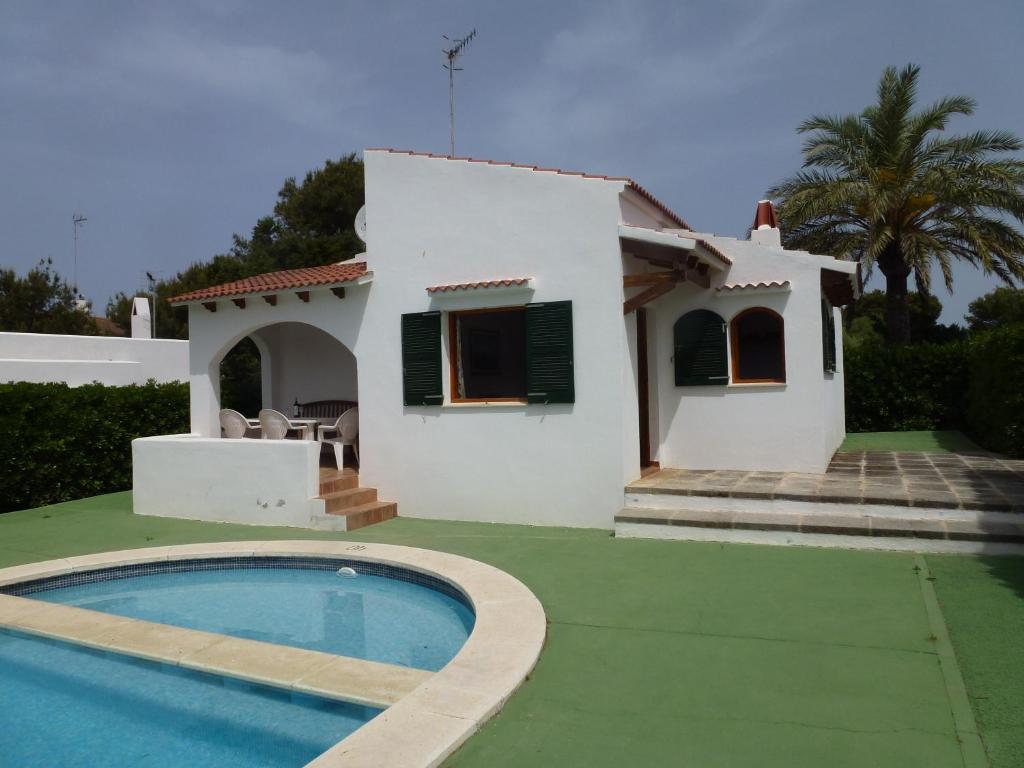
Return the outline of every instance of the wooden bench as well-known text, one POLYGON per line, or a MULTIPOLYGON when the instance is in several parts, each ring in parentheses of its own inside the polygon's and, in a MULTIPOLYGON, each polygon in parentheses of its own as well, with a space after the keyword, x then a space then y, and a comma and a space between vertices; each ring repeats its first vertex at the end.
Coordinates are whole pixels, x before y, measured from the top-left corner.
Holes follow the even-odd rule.
POLYGON ((299 418, 313 418, 327 420, 335 420, 345 412, 353 408, 357 407, 357 402, 353 401, 339 400, 322 400, 305 403, 299 403, 299 418))

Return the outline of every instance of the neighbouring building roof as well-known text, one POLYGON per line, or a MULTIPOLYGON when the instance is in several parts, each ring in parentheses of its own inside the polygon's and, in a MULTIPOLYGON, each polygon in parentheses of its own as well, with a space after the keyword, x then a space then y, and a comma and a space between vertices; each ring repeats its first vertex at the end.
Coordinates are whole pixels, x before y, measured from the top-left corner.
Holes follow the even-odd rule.
POLYGON ((127 335, 125 330, 115 322, 104 316, 93 316, 92 321, 97 330, 101 335, 122 337, 127 335))
POLYGON ((567 176, 574 176, 582 178, 622 182, 630 189, 659 210, 680 227, 687 230, 691 229, 684 219, 673 211, 643 187, 631 178, 622 176, 612 176, 565 170, 557 168, 547 168, 538 166, 502 161, 497 161, 461 156, 451 156, 433 153, 421 152, 384 147, 377 148, 366 148, 365 152, 382 152, 455 161, 460 161, 523 169, 544 173, 551 173, 567 176))
POLYGON ((431 286, 426 288, 428 294, 464 291, 479 289, 510 287, 522 287, 529 286, 532 280, 529 276, 519 278, 509 278, 453 284, 448 284, 431 286))
POLYGON ((333 286, 353 281, 368 274, 366 262, 341 262, 336 264, 271 272, 197 290, 174 297, 169 302, 173 304, 202 301, 210 301, 220 298, 272 292, 321 286, 333 286))

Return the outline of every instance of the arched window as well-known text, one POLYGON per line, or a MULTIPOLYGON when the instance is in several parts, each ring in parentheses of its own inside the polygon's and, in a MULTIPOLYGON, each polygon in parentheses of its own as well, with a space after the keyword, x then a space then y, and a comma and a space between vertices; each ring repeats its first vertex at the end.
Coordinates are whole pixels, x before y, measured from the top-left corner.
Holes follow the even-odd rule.
POLYGON ((776 382, 785 382, 785 352, 783 319, 778 313, 766 308, 761 307, 745 310, 731 320, 731 341, 732 347, 733 381, 737 383, 776 382))
POLYGON ((726 385, 728 380, 725 321, 716 313, 708 310, 695 310, 682 315, 674 325, 674 349, 675 381, 677 386, 726 385))

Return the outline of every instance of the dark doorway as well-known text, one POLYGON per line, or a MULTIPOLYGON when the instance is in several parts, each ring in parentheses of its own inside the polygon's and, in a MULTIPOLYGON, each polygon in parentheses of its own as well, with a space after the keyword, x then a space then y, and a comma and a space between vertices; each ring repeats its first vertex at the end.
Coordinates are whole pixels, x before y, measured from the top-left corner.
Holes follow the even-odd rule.
POLYGON ((651 466, 649 395, 647 313, 645 308, 638 308, 636 312, 637 376, 639 422, 640 465, 642 470, 651 466))

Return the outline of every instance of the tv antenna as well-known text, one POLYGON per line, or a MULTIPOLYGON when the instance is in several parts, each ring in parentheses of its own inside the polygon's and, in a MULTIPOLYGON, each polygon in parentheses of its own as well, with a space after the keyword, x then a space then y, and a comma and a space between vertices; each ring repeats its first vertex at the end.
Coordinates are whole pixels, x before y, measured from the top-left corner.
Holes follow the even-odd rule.
POLYGON ((453 39, 443 34, 443 39, 451 43, 451 47, 443 50, 447 60, 443 67, 448 70, 449 76, 450 127, 450 156, 455 156, 455 124, 454 101, 454 71, 462 71, 462 68, 456 66, 456 62, 468 45, 476 35, 475 27, 469 34, 460 39, 453 39))
POLYGON ((88 219, 84 216, 77 213, 73 213, 73 234, 74 250, 73 273, 73 283, 76 294, 80 295, 77 279, 77 265, 78 243, 78 233, 80 228, 88 219))

